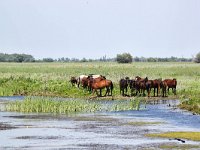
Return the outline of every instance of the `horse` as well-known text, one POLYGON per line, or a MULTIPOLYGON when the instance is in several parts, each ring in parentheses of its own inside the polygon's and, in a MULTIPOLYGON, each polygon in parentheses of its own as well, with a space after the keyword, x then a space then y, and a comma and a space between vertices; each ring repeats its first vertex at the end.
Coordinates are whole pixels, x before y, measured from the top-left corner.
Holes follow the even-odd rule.
POLYGON ((169 95, 169 89, 171 88, 173 93, 175 94, 173 95, 176 95, 176 91, 177 81, 174 77, 174 79, 167 79, 163 80, 166 82, 168 89, 167 87, 168 93, 169 95))
POLYGON ((81 80, 82 87, 85 89, 88 87, 88 91, 89 90, 88 83, 88 77, 83 77, 81 80))
POLYGON ((145 95, 146 85, 146 83, 148 80, 147 76, 146 78, 142 78, 138 76, 137 75, 135 79, 136 83, 136 95, 139 93, 137 92, 142 93, 143 93, 143 97, 145 95))
POLYGON ((129 80, 128 79, 128 83, 131 91, 131 96, 133 96, 133 94, 134 96, 133 91, 136 90, 136 81, 133 79, 129 80))
POLYGON ((84 78, 88 78, 88 76, 86 75, 81 75, 78 77, 77 84, 79 89, 81 82, 82 84, 82 79, 84 78))
POLYGON ((120 94, 122 94, 122 96, 125 96, 124 92, 125 90, 127 96, 128 87, 129 77, 124 78, 126 79, 120 79, 119 83, 120 89, 120 94))
POLYGON ((166 81, 162 81, 160 85, 160 86, 162 90, 162 97, 166 97, 167 95, 166 96, 167 83, 166 81))
POLYGON ((150 97, 151 89, 153 86, 153 80, 148 80, 146 83, 146 88, 148 95, 148 97, 150 97))
MULTIPOLYGON (((97 78, 93 78, 92 76, 88 76, 87 80, 88 78, 88 87, 89 91, 92 91, 92 83, 94 82, 98 82, 102 80, 105 80, 106 79, 105 76, 93 76, 97 78), (92 82, 89 81, 92 80, 92 82)), ((100 88, 100 96, 102 91, 100 88)))
POLYGON ((154 87, 154 96, 155 98, 155 93, 157 90, 157 98, 160 92, 160 87, 162 80, 163 79, 154 79, 156 80, 152 80, 152 84, 153 82, 152 87, 153 89, 154 87))
POLYGON ((111 92, 111 96, 112 96, 113 84, 111 80, 109 80, 105 79, 98 82, 95 82, 93 78, 92 77, 89 81, 89 83, 91 86, 93 92, 92 92, 94 96, 94 92, 96 92, 97 96, 99 96, 97 92, 97 89, 101 89, 106 88, 106 92, 104 96, 105 96, 111 92))
POLYGON ((70 81, 73 87, 74 86, 76 86, 74 85, 78 83, 78 80, 75 78, 77 77, 72 77, 71 76, 70 81))

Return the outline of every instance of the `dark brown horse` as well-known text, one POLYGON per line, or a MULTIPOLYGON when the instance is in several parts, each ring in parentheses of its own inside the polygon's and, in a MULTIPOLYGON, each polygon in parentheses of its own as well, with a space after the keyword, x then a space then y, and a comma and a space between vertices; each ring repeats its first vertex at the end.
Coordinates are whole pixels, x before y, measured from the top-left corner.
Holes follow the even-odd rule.
POLYGON ((124 78, 126 79, 120 79, 119 83, 120 89, 120 94, 123 96, 127 95, 128 87, 129 77, 124 78))
POLYGON ((131 96, 135 96, 137 94, 134 94, 134 91, 136 91, 136 81, 133 79, 129 80, 128 81, 131 92, 131 96))
POLYGON ((148 80, 146 83, 146 88, 148 95, 148 97, 150 97, 151 89, 153 86, 153 80, 148 80))
POLYGON ((110 94, 112 97, 113 84, 111 80, 109 80, 105 79, 98 82, 95 82, 94 79, 91 78, 89 81, 89 83, 91 86, 93 92, 93 96, 95 91, 98 97, 99 96, 97 92, 98 89, 102 89, 106 88, 106 92, 104 96, 106 96, 108 93, 108 96, 110 92, 112 94, 110 94))
POLYGON ((142 92, 143 96, 145 96, 146 84, 146 83, 148 80, 147 76, 146 78, 142 78, 138 76, 137 75, 135 79, 136 83, 135 82, 136 90, 136 95, 137 95, 139 91, 140 95, 142 92))
POLYGON ((78 81, 77 81, 76 77, 72 77, 71 76, 70 81, 73 87, 74 85, 75 87, 75 83, 76 85, 78 81))
POLYGON ((87 77, 83 77, 81 80, 81 84, 84 89, 88 88, 89 91, 88 85, 88 81, 89 81, 87 77))
POLYGON ((163 80, 165 81, 167 85, 168 95, 169 93, 169 89, 171 88, 173 93, 175 94, 173 95, 176 95, 176 91, 177 81, 174 77, 174 79, 167 79, 163 80))

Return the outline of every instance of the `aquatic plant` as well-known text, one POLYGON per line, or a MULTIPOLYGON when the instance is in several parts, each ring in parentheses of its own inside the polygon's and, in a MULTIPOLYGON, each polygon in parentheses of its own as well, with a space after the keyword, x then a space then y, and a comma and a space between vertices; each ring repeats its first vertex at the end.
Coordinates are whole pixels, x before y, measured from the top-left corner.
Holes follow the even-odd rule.
POLYGON ((132 110, 137 110, 138 108, 138 103, 131 102, 133 101, 131 100, 126 101, 124 100, 107 104, 105 100, 105 102, 99 101, 85 100, 75 99, 65 100, 52 98, 42 97, 29 97, 24 100, 13 101, 6 104, 5 109, 7 111, 11 111, 27 113, 49 113, 64 114, 78 112, 87 112, 106 111, 113 111, 132 110))

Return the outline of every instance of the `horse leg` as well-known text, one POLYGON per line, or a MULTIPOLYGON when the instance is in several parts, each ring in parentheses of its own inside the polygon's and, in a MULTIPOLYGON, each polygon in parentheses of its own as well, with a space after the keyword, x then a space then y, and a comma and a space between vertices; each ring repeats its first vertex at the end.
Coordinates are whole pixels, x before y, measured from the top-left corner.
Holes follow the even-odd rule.
POLYGON ((100 97, 102 97, 102 89, 100 89, 100 97))
POLYGON ((145 96, 145 89, 142 89, 143 96, 145 96))
POLYGON ((156 88, 154 86, 154 98, 155 96, 155 90, 156 88))
POLYGON ((104 96, 104 98, 107 94, 109 90, 109 87, 106 87, 106 92, 104 96))
POLYGON ((168 88, 168 96, 169 94, 169 86, 168 88))
POLYGON ((176 88, 172 88, 172 90, 174 94, 175 96, 176 94, 176 88))
POLYGON ((158 87, 157 90, 157 96, 158 98, 159 89, 158 87))

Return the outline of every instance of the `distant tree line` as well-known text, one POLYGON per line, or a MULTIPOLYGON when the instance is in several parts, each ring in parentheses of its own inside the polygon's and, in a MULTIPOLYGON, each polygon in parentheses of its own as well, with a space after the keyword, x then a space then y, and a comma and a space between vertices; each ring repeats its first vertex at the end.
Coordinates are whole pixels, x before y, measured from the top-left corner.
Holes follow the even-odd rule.
POLYGON ((8 54, 0 53, 0 62, 35 62, 35 58, 31 55, 25 54, 8 54))
POLYGON ((133 58, 133 61, 136 62, 192 62, 193 60, 193 58, 183 58, 173 57, 174 56, 167 58, 168 57, 164 58, 150 57, 149 58, 141 57, 137 57, 133 58))
POLYGON ((172 56, 168 58, 148 57, 149 58, 141 57, 133 57, 128 53, 117 54, 116 58, 107 58, 106 55, 97 59, 88 59, 84 58, 80 59, 76 58, 70 58, 64 57, 56 59, 51 58, 35 59, 32 55, 24 54, 10 54, 0 53, 0 62, 115 62, 122 63, 141 62, 190 62, 194 61, 195 62, 200 63, 200 53, 197 54, 195 58, 182 58, 174 57, 172 56))

